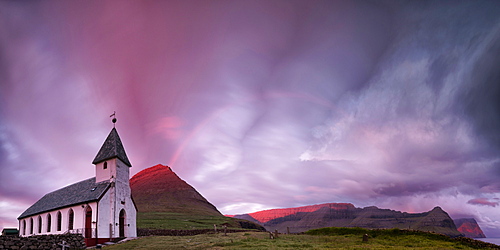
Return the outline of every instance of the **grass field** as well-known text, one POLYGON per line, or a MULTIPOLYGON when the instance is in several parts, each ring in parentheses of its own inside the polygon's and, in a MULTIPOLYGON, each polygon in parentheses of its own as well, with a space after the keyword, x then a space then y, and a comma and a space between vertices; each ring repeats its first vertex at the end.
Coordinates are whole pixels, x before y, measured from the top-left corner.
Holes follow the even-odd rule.
POLYGON ((240 232, 238 233, 231 233, 226 236, 222 233, 216 234, 206 234, 191 236, 158 236, 146 237, 110 246, 104 248, 109 250, 118 249, 437 249, 489 249, 484 247, 474 248, 470 245, 461 242, 439 237, 424 233, 420 234, 400 234, 396 232, 383 233, 369 238, 367 242, 363 242, 362 238, 363 232, 345 233, 341 235, 320 235, 324 233, 292 235, 280 235, 275 239, 270 239, 268 232, 240 232))
POLYGON ((213 228, 214 224, 220 225, 224 223, 232 223, 231 218, 220 216, 211 216, 203 215, 199 216, 195 215, 190 215, 174 213, 159 212, 157 213, 139 213, 137 220, 137 227, 140 228, 170 229, 200 229, 213 228))
MULTIPOLYGON (((189 230, 200 229, 214 229, 214 224, 220 226, 226 223, 229 229, 241 229, 241 225, 237 222, 243 220, 222 216, 200 215, 194 215, 177 213, 161 212, 153 212, 149 213, 139 213, 137 217, 137 228, 162 229, 189 230)), ((254 224, 249 222, 243 221, 249 224, 254 224)))

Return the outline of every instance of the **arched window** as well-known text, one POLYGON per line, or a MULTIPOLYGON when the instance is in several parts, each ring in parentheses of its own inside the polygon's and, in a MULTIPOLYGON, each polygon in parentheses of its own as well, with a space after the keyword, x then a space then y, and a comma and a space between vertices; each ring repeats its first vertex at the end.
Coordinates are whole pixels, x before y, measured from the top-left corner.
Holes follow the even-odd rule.
POLYGON ((26 235, 26 220, 23 220, 22 225, 23 230, 22 228, 22 234, 23 236, 26 235))
POLYGON ((47 216, 47 228, 46 232, 51 232, 51 216, 50 212, 47 216))
POLYGON ((30 235, 34 234, 33 233, 33 227, 34 225, 33 218, 30 218, 30 235))
POLYGON ((57 231, 61 231, 62 223, 62 216, 60 211, 58 211, 57 214, 57 231))
POLYGON ((42 218, 39 214, 38 219, 38 233, 41 234, 42 230, 42 218))
POLYGON ((107 162, 104 162, 103 167, 103 169, 107 169, 107 162))
POLYGON ((72 209, 70 209, 68 215, 68 230, 73 230, 74 218, 74 213, 72 209))

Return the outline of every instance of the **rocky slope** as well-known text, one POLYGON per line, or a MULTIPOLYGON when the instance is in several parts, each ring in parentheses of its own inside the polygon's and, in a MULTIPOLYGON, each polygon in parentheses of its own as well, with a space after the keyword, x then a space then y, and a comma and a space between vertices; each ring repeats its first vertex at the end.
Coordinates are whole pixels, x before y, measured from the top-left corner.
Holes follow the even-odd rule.
POLYGON ((262 211, 254 213, 233 216, 232 217, 250 220, 263 225, 267 230, 272 231, 277 230, 281 232, 287 232, 288 229, 291 233, 302 232, 311 229, 326 227, 358 227, 374 229, 379 228, 390 228, 411 229, 441 233, 451 236, 457 236, 461 235, 450 216, 439 207, 435 207, 432 211, 421 213, 410 213, 402 212, 386 209, 380 209, 376 207, 357 208, 348 203, 329 203, 325 204, 286 209, 274 209, 262 211))
POLYGON ((134 175, 130 180, 130 185, 134 201, 138 209, 139 213, 161 212, 180 213, 187 213, 201 215, 206 215, 221 216, 222 214, 209 202, 190 185, 180 178, 172 171, 170 167, 159 164, 158 165, 145 169, 134 175))
POLYGON ((474 218, 463 218, 459 219, 455 219, 454 221, 458 231, 465 235, 465 237, 474 238, 484 238, 486 237, 474 218))

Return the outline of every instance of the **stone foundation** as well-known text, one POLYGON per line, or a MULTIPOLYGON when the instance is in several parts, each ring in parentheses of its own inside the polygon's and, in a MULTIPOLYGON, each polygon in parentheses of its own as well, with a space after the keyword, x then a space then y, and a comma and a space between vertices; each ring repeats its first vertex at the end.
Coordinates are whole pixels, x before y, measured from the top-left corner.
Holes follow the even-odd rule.
POLYGON ((65 245, 69 245, 69 249, 85 249, 86 247, 83 236, 79 234, 64 234, 62 235, 38 235, 26 237, 14 236, 0 236, 0 249, 25 250, 32 249, 63 250, 61 245, 64 240, 65 245))

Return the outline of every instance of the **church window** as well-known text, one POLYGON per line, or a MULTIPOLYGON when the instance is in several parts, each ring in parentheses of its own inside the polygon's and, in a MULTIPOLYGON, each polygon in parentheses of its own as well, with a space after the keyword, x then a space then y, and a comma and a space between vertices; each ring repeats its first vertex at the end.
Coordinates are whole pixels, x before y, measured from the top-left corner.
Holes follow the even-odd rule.
POLYGON ((33 234, 33 229, 34 223, 33 222, 33 218, 30 218, 30 234, 33 234))
POLYGON ((69 215, 68 220, 68 230, 73 230, 74 214, 73 210, 71 209, 70 208, 68 215, 69 213, 68 217, 69 215))
POLYGON ((61 231, 62 223, 62 217, 61 212, 58 212, 57 215, 57 231, 61 231))
POLYGON ((38 233, 41 234, 42 230, 42 218, 39 214, 38 219, 38 233))
POLYGON ((22 234, 23 236, 26 235, 26 220, 23 220, 22 225, 22 234))
POLYGON ((107 169, 107 162, 104 162, 103 167, 103 169, 107 169))
POLYGON ((50 212, 47 216, 47 232, 50 232, 51 230, 51 216, 50 212))

